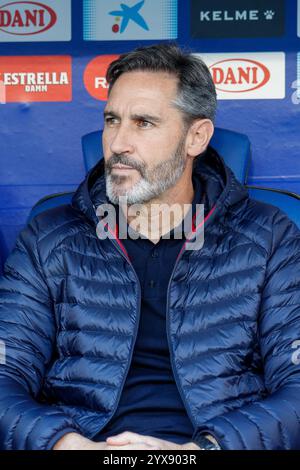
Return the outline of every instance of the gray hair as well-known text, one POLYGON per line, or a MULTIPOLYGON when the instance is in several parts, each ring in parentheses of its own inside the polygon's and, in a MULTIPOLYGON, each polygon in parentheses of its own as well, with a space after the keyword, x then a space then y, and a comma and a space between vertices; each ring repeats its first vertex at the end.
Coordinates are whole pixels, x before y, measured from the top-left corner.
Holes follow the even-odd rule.
POLYGON ((140 47, 128 53, 122 54, 118 59, 111 63, 108 69, 106 78, 109 85, 109 94, 117 79, 124 73, 134 71, 166 72, 178 78, 178 93, 176 98, 173 102, 174 106, 183 113, 185 122, 188 126, 196 119, 202 119, 207 118, 214 122, 216 111, 217 103, 215 86, 208 68, 204 62, 197 56, 190 53, 186 53, 173 43, 163 43, 144 47, 140 47))

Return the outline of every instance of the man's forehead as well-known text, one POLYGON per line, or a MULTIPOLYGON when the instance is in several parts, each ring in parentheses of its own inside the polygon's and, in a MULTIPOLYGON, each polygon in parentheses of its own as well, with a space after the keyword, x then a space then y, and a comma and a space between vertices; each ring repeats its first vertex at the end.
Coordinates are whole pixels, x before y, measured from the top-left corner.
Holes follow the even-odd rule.
POLYGON ((118 114, 125 112, 134 115, 138 115, 142 116, 146 114, 149 115, 154 115, 160 116, 164 114, 172 105, 172 101, 171 96, 168 100, 166 96, 164 100, 158 100, 151 96, 145 96, 135 95, 131 100, 128 96, 124 95, 124 97, 121 96, 117 99, 108 99, 106 106, 104 110, 105 113, 118 114))
POLYGON ((151 111, 162 112, 167 107, 171 107, 177 93, 177 83, 175 78, 165 73, 159 73, 157 74, 149 72, 130 72, 123 75, 116 81, 108 97, 106 108, 111 111, 126 107, 130 107, 133 112, 138 114, 151 111))
POLYGON ((140 103, 133 103, 127 106, 123 106, 121 101, 114 103, 108 102, 104 110, 104 114, 118 114, 122 112, 128 112, 132 115, 142 116, 146 114, 149 115, 156 115, 163 113, 163 108, 159 102, 154 106, 149 102, 145 100, 144 102, 140 103))
POLYGON ((169 74, 162 72, 149 72, 139 71, 137 72, 129 72, 125 73, 118 78, 114 84, 109 94, 109 99, 111 100, 115 98, 119 99, 125 94, 124 98, 129 97, 142 98, 157 99, 159 96, 161 100, 165 96, 171 97, 175 95, 177 91, 177 78, 169 74))
POLYGON ((177 91, 177 78, 171 75, 163 72, 157 72, 139 71, 125 73, 118 78, 110 92, 105 110, 105 113, 109 112, 118 115, 125 112, 134 115, 152 115, 163 116, 172 107, 177 91))

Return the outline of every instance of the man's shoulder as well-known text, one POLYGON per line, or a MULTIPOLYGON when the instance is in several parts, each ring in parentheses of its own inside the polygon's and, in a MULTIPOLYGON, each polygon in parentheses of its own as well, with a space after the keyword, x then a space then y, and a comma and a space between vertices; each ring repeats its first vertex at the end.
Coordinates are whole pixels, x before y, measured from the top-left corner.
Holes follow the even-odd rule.
POLYGON ((300 233, 299 229, 293 221, 289 218, 288 214, 278 207, 269 203, 257 200, 249 196, 248 205, 248 215, 259 223, 263 225, 264 228, 274 231, 274 225, 276 229, 278 223, 285 226, 290 226, 296 229, 296 231, 300 233))
POLYGON ((86 230, 87 226, 87 220, 84 214, 70 204, 65 204, 63 205, 49 209, 37 215, 32 219, 27 227, 30 230, 31 234, 35 236, 37 244, 43 244, 43 246, 47 251, 67 238, 71 236, 74 237, 79 232, 86 230))
POLYGON ((238 226, 239 231, 250 237, 258 244, 264 247, 268 251, 278 244, 282 238, 293 238, 300 239, 300 230, 284 211, 274 205, 249 197, 245 204, 233 211, 233 215, 234 219, 237 219, 236 225, 238 226))

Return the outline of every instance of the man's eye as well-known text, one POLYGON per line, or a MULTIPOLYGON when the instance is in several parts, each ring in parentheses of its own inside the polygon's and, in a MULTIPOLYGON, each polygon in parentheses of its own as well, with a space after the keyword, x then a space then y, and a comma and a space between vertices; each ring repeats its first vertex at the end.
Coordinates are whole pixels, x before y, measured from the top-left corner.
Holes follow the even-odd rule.
POLYGON ((109 126, 112 126, 118 123, 118 119, 113 117, 109 117, 105 118, 105 124, 109 126))
POLYGON ((138 121, 138 126, 142 128, 150 128, 154 125, 150 122, 145 120, 142 120, 138 121))

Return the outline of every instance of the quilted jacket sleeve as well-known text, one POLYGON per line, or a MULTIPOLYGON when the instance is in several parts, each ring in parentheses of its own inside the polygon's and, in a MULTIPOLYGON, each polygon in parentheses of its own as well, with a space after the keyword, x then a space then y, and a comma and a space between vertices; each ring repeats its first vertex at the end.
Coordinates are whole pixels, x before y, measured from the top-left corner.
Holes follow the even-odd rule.
POLYGON ((42 386, 45 370, 51 359, 55 337, 55 326, 52 305, 48 290, 39 260, 39 255, 36 242, 37 236, 37 229, 36 222, 32 222, 19 236, 15 249, 8 259, 4 269, 4 275, 0 280, 0 448, 6 450, 36 450, 51 449, 57 440, 67 432, 79 432, 73 420, 57 407, 45 405, 38 402, 38 396, 42 386))
POLYGON ((273 244, 268 263, 259 316, 259 334, 261 353, 264 364, 264 373, 265 385, 269 395, 265 398, 212 419, 196 430, 193 438, 196 442, 200 434, 211 434, 217 439, 223 449, 234 450, 266 450, 273 450, 300 449, 300 230, 281 213, 277 213, 274 221, 273 232, 273 244))

